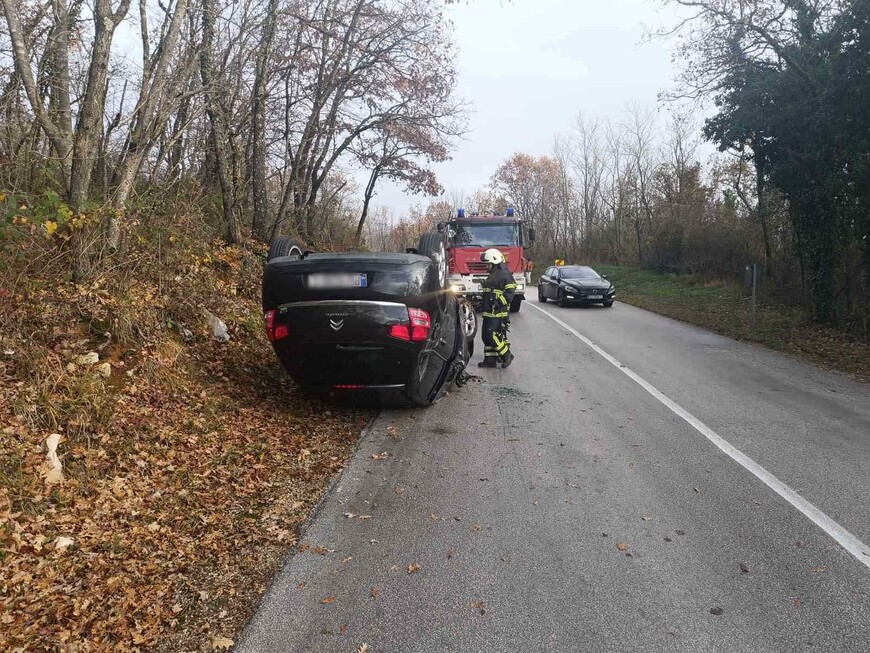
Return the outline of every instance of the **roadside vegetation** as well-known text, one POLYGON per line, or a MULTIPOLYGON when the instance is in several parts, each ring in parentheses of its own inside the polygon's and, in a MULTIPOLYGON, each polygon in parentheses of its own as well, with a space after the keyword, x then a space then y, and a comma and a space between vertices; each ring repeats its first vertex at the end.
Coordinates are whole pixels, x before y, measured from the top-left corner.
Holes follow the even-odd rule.
POLYGON ((806 309, 784 304, 763 287, 757 296, 755 327, 751 326, 749 296, 743 285, 731 280, 712 280, 704 276, 657 272, 645 269, 607 265, 595 265, 597 272, 607 275, 617 288, 619 301, 709 329, 722 335, 763 345, 797 357, 822 367, 836 370, 864 381, 870 381, 870 344, 848 336, 840 330, 816 323, 806 309))
POLYGON ((195 201, 166 210, 148 208, 148 228, 138 230, 124 256, 84 283, 69 283, 64 261, 42 234, 5 243, 0 330, 0 577, 0 650, 123 651, 127 650, 210 651, 236 637, 288 548, 296 542, 298 527, 343 466, 369 414, 326 405, 300 394, 276 361, 263 332, 259 295, 263 249, 255 243, 229 248, 218 237, 220 225, 208 226, 195 201))

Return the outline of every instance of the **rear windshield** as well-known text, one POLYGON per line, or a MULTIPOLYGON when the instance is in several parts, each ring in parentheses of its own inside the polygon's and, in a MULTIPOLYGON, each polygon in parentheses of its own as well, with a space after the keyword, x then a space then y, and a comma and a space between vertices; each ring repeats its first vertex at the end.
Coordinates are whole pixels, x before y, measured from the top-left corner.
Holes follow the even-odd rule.
POLYGON ((483 247, 502 246, 514 247, 519 245, 519 233, 518 224, 468 224, 454 223, 450 225, 454 233, 453 240, 456 245, 471 245, 483 247))
POLYGON ((588 279, 593 280, 600 279, 600 277, 593 269, 586 267, 579 267, 573 268, 561 267, 561 279, 588 279))

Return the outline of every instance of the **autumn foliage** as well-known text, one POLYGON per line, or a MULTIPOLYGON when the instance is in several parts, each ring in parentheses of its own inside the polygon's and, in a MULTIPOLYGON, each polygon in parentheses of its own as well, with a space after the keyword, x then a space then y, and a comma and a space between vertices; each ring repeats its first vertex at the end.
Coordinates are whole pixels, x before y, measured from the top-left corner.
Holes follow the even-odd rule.
POLYGON ((295 542, 295 529, 344 463, 367 415, 320 404, 300 394, 277 365, 262 332, 258 293, 263 254, 258 246, 228 247, 220 243, 220 225, 210 226, 193 203, 149 208, 146 214, 128 216, 125 254, 115 259, 108 255, 84 282, 70 283, 67 262, 42 225, 20 224, 2 241, 0 363, 0 651, 43 651, 211 650, 213 642, 236 636, 284 551, 295 542), (45 442, 53 434, 60 435, 57 453, 62 469, 51 472, 45 442), (229 342, 217 341, 205 311, 226 323, 229 342))

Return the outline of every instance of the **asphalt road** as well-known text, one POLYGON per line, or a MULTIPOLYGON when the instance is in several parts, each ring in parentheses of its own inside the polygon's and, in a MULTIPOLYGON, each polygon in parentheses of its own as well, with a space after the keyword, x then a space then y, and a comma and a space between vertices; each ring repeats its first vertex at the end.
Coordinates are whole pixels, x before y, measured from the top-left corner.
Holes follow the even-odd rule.
POLYGON ((303 535, 309 550, 292 555, 268 592, 236 649, 247 652, 368 651, 372 653, 554 651, 765 651, 870 651, 870 468, 870 388, 754 346, 743 344, 631 307, 562 309, 535 303, 514 316, 511 338, 517 359, 509 370, 482 370, 481 378, 427 410, 384 411, 363 439, 355 456, 303 535))

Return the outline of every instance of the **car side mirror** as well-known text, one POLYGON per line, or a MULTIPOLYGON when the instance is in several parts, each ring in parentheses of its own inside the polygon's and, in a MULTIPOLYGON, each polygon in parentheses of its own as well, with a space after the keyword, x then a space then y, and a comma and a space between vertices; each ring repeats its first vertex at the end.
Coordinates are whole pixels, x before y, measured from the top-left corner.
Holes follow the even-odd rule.
POLYGON ((529 245, 530 247, 534 245, 535 244, 536 236, 536 232, 535 228, 531 227, 528 230, 528 237, 529 245))
POLYGON ((608 276, 605 274, 600 276, 603 278, 601 279, 609 280, 608 276))

